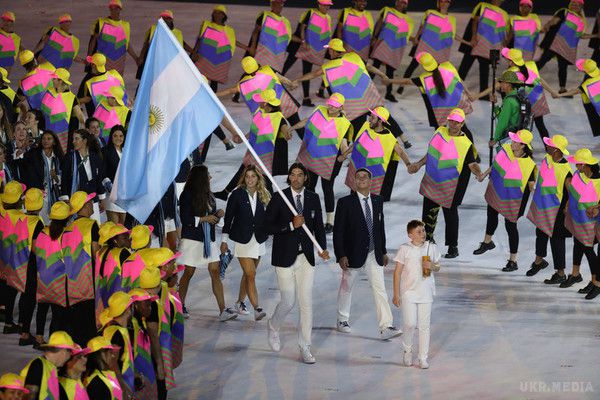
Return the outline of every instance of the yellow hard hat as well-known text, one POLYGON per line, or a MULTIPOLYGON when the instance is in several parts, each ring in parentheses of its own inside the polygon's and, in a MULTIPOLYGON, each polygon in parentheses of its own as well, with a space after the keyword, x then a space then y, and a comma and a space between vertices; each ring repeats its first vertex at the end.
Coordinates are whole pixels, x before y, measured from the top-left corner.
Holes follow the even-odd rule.
POLYGON ((70 75, 69 71, 63 68, 57 68, 54 72, 54 73, 53 77, 61 80, 66 84, 70 86, 73 84, 68 80, 70 79, 70 75))
POLYGON ((346 50, 344 47, 342 40, 337 38, 335 38, 330 40, 328 44, 323 47, 325 48, 329 48, 335 51, 340 52, 346 52, 346 50))
POLYGON ((75 344, 72 338, 67 332, 63 331, 56 331, 51 334, 47 343, 40 345, 40 348, 44 349, 45 348, 57 348, 73 350, 75 349, 75 344))
POLYGON ((372 110, 370 108, 370 112, 374 115, 381 119, 384 123, 388 123, 389 118, 390 114, 388 110, 384 107, 383 106, 379 106, 372 110))
POLYGON ((122 7, 123 9, 121 0, 110 0, 108 7, 110 8, 115 7, 122 9, 122 7))
POLYGON ((6 184, 3 194, 2 192, 2 202, 5 204, 13 204, 18 202, 22 197, 23 193, 26 189, 25 185, 19 182, 15 181, 11 181, 6 184))
POLYGON ((120 347, 111 344, 109 340, 102 336, 98 336, 93 338, 88 341, 87 346, 91 351, 93 353, 102 350, 118 350, 120 347))
POLYGON ((76 191, 71 197, 69 201, 70 202, 71 210, 72 214, 79 212, 87 202, 91 201, 96 195, 96 193, 91 193, 89 194, 83 191, 76 191))
POLYGON ((123 314, 131 304, 132 302, 131 296, 127 293, 121 291, 117 291, 110 296, 108 300, 108 316, 114 319, 115 318, 123 314))
POLYGON ((519 66, 523 66, 525 63, 522 52, 521 50, 514 48, 503 48, 501 51, 502 56, 512 61, 515 65, 519 66))
POLYGON ((576 151, 576 152, 573 156, 569 156, 568 159, 569 162, 575 164, 582 164, 593 165, 598 163, 598 159, 593 156, 591 151, 587 148, 583 148, 576 151))
POLYGON ((160 285, 161 279, 160 272, 159 268, 155 267, 146 267, 141 271, 140 276, 140 287, 143 289, 150 289, 155 288, 160 285))
POLYGON ((600 76, 600 70, 597 65, 597 64, 594 60, 590 59, 579 59, 576 63, 577 69, 582 72, 584 72, 590 76, 591 77, 596 77, 600 76))
POLYGON ((98 72, 102 73, 106 72, 106 68, 105 66, 106 62, 106 58, 103 54, 99 53, 96 53, 91 56, 87 56, 86 58, 86 62, 94 65, 98 71, 98 72))
POLYGON ((25 394, 29 394, 29 390, 25 388, 24 384, 24 380, 21 376, 14 373, 6 373, 0 377, 0 388, 12 390, 17 390, 21 391, 25 394))
POLYGON ((50 219, 59 220, 64 220, 71 216, 70 207, 66 202, 62 201, 58 201, 53 204, 50 211, 50 216, 49 214, 50 219))
POLYGON ((102 228, 100 229, 99 234, 100 238, 99 239, 99 244, 104 245, 110 239, 122 234, 128 233, 130 231, 126 227, 120 224, 114 224, 107 229, 102 230, 102 228))
POLYGON ((421 64, 426 71, 431 72, 435 70, 438 66, 439 64, 431 54, 427 52, 421 52, 416 56, 417 61, 421 64))
POLYGON ((140 288, 135 288, 131 290, 130 290, 128 294, 130 295, 133 302, 143 301, 148 300, 153 301, 158 299, 158 296, 154 295, 152 295, 145 290, 140 288))
POLYGON ((460 108, 454 108, 450 113, 447 118, 447 120, 450 120, 458 122, 464 122, 466 117, 464 110, 460 108))
POLYGON ((70 14, 66 13, 62 15, 58 18, 59 25, 60 24, 67 22, 72 22, 72 18, 70 14))
POLYGON ((245 56, 241 61, 241 64, 243 69, 246 74, 251 74, 255 72, 259 69, 259 66, 257 62, 254 57, 249 56, 245 56))
POLYGON ((40 210, 43 206, 44 200, 44 192, 37 188, 31 188, 26 191, 25 196, 24 205, 26 210, 31 212, 32 211, 36 211, 40 210))
POLYGON ((111 97, 115 98, 115 99, 119 105, 124 106, 123 97, 124 99, 124 91, 122 87, 120 86, 113 86, 109 89, 108 94, 105 94, 106 97, 111 97))
POLYGON ((214 7, 213 12, 216 11, 221 12, 225 14, 227 14, 227 9, 225 5, 218 5, 214 7))
POLYGON ((545 137, 544 136, 543 141, 547 146, 559 149, 564 155, 568 155, 570 154, 568 150, 567 149, 568 144, 569 144, 568 140, 565 136, 557 134, 551 137, 545 137))
POLYGON ((16 18, 14 13, 10 11, 5 11, 0 17, 0 19, 7 21, 14 22, 16 21, 16 18))
POLYGON ((333 93, 326 102, 327 104, 337 108, 342 107, 345 103, 345 97, 340 93, 333 93))
POLYGON ((131 231, 131 249, 136 250, 144 248, 149 244, 151 239, 151 235, 154 229, 153 226, 150 226, 141 224, 133 227, 131 231))
POLYGON ((509 136, 512 141, 514 142, 521 143, 527 145, 530 149, 532 148, 531 143, 533 139, 533 135, 529 130, 523 129, 516 132, 517 133, 509 132, 509 136))
POLYGON ((263 102, 269 104, 273 106, 279 106, 281 103, 280 99, 278 99, 275 90, 271 89, 267 89, 259 93, 255 93, 253 96, 253 100, 257 102, 263 102))
POLYGON ((163 10, 160 15, 160 17, 167 18, 169 18, 173 19, 174 17, 172 10, 163 10))
POLYGON ((28 50, 24 50, 19 53, 19 61, 22 66, 23 66, 29 63, 34 60, 34 54, 32 51, 28 50))

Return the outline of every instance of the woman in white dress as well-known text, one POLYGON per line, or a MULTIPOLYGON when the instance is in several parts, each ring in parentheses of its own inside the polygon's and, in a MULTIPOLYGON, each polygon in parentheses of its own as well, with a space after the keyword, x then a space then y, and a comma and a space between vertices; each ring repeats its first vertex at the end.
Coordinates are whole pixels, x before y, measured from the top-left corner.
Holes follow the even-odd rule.
POLYGON ((186 266, 179 284, 179 293, 183 306, 183 312, 187 315, 187 309, 185 304, 189 283, 197 268, 208 264, 208 269, 211 279, 213 293, 218 304, 220 321, 225 321, 236 318, 238 314, 233 310, 225 306, 223 285, 220 278, 219 255, 215 240, 215 226, 224 215, 224 210, 216 208, 216 202, 210 187, 211 177, 206 166, 199 165, 192 168, 180 198, 180 214, 182 226, 182 237, 179 249, 181 255, 178 259, 178 263, 186 266))
POLYGON ((118 166, 119 165, 126 136, 126 129, 120 125, 115 125, 110 132, 107 145, 101 149, 105 166, 106 178, 102 181, 107 191, 106 209, 107 215, 107 220, 120 224, 125 224, 126 211, 111 201, 110 200, 110 194, 118 166))
POLYGON ((229 196, 226 208, 222 239, 220 250, 223 255, 228 249, 227 239, 234 241, 234 256, 238 258, 244 274, 240 283, 240 292, 236 308, 239 314, 247 314, 244 300, 247 295, 254 309, 255 320, 261 320, 266 314, 259 305, 255 279, 256 272, 261 256, 265 254, 265 243, 268 237, 263 224, 266 206, 270 200, 271 196, 265 185, 264 177, 255 165, 247 165, 244 170, 237 187, 229 196))

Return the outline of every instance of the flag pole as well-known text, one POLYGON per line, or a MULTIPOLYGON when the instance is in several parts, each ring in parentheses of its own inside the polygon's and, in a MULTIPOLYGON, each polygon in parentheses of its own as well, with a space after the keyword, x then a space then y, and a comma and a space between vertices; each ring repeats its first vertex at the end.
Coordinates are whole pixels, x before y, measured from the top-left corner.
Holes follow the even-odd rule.
MULTIPOLYGON (((207 80, 201 75, 196 66, 188 56, 184 58, 204 88, 223 112, 224 116, 234 129, 235 133, 239 136, 258 165, 270 181, 275 189, 294 216, 298 215, 296 208, 291 203, 288 198, 284 195, 283 191, 275 181, 273 177, 248 141, 245 135, 235 122, 225 107, 208 84, 207 80)), ((324 251, 312 233, 304 223, 302 227, 307 235, 314 245, 319 253, 324 251)), ((170 39, 180 48, 183 50, 178 42, 164 21, 160 18, 158 22, 169 34, 170 39)))

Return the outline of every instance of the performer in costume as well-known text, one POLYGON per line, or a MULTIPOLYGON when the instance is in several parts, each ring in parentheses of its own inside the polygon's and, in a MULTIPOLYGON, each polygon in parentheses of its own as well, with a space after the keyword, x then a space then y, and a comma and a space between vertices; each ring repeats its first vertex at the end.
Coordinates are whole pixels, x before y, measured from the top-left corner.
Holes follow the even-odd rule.
MULTIPOLYGON (((413 43, 413 47, 409 55, 413 57, 403 76, 405 78, 410 78, 419 64, 415 55, 425 52, 429 53, 440 63, 446 62, 450 60, 450 54, 456 32, 456 22, 455 17, 448 14, 448 10, 452 0, 438 0, 436 8, 427 10, 422 17, 421 24, 417 32, 411 40, 413 43)), ((404 87, 400 86, 397 92, 403 94, 404 87)))
POLYGON ((122 4, 121 0, 110 0, 109 5, 109 16, 98 18, 93 24, 91 30, 91 36, 89 41, 87 55, 91 56, 95 53, 102 53, 107 59, 107 69, 116 69, 122 76, 125 68, 126 56, 127 52, 135 61, 139 66, 140 60, 134 49, 130 44, 130 25, 128 21, 121 19, 122 4))
POLYGON ((530 192, 533 191, 535 185, 536 167, 532 157, 532 150, 531 143, 533 136, 529 130, 520 130, 516 133, 510 132, 509 136, 512 142, 503 145, 502 150, 498 152, 491 167, 483 173, 484 177, 489 175, 490 179, 485 194, 485 199, 488 204, 487 209, 487 219, 485 237, 473 254, 477 256, 494 247, 492 238, 498 225, 499 213, 505 218, 505 226, 509 239, 510 256, 506 266, 502 269, 503 273, 518 270, 517 256, 519 241, 519 234, 516 221, 524 214, 530 192))
MULTIPOLYGON (((9 86, 11 82, 8 78, 8 71, 0 66, 0 107, 5 115, 0 116, 0 120, 4 120, 6 117, 6 122, 2 121, 2 125, 13 124, 17 121, 19 114, 25 115, 27 108, 25 104, 26 102, 22 95, 17 97, 17 92, 9 86)), ((1 128, 4 132, 8 129, 4 126, 1 128)))
POLYGON ((87 368, 85 374, 86 377, 85 382, 86 390, 89 400, 122 400, 124 392, 116 373, 112 370, 119 348, 111 344, 109 340, 102 336, 96 336, 88 342, 87 347, 90 352, 88 356, 87 368))
MULTIPOLYGON (((568 147, 568 141, 563 135, 555 135, 549 138, 543 138, 546 146, 546 155, 539 167, 537 182, 532 201, 527 217, 536 227, 536 240, 535 259, 525 276, 534 276, 542 269, 546 268, 549 264, 544 258, 546 257, 548 240, 550 239, 551 249, 555 273, 560 277, 565 275, 564 270, 566 265, 565 256, 565 239, 569 234, 564 225, 565 209, 569 196, 568 186, 570 183, 573 172, 565 157, 569 155, 568 147)), ((581 275, 570 275, 565 282, 561 283, 560 287, 569 287, 582 280, 581 275)))
POLYGON ((105 139, 108 139, 111 130, 114 126, 119 125, 123 126, 127 129, 130 117, 131 117, 131 110, 124 102, 125 95, 122 86, 112 86, 108 91, 104 93, 104 98, 98 104, 94 112, 93 117, 99 120, 100 124, 101 134, 105 139))
POLYGON ((4 397, 6 399, 17 399, 26 398, 20 396, 27 396, 30 392, 24 385, 24 379, 19 375, 12 373, 4 373, 0 378, 0 392, 4 397))
POLYGON ((371 193, 381 196, 384 202, 389 201, 392 193, 398 161, 400 157, 408 168, 410 162, 405 152, 389 129, 389 111, 384 107, 380 106, 371 111, 369 118, 356 133, 356 137, 352 146, 349 165, 346 177, 345 184, 352 190, 356 190, 355 176, 358 169, 365 168, 371 172, 371 182, 370 189, 371 193))
POLYGON ((72 18, 70 14, 63 14, 58 19, 58 26, 51 27, 46 30, 34 50, 39 63, 49 62, 56 68, 64 68, 68 70, 72 65, 74 61, 83 63, 84 59, 78 56, 80 42, 78 38, 70 32, 72 22, 72 18))
POLYGON ((19 35, 14 32, 14 25, 16 18, 14 13, 6 10, 0 17, 0 66, 6 69, 10 73, 13 66, 20 51, 22 51, 21 38, 19 35))
POLYGON ((374 22, 371 13, 366 10, 367 4, 367 0, 352 0, 352 6, 342 9, 339 14, 335 37, 342 40, 349 52, 353 52, 360 56, 364 63, 368 61, 374 26, 374 22))
POLYGON ((542 26, 539 16, 532 12, 533 4, 532 0, 520 0, 519 5, 519 15, 512 16, 509 21, 510 27, 505 40, 506 47, 520 50, 525 61, 533 61, 536 48, 537 47, 542 26))
POLYGON ((260 65, 268 65, 278 72, 282 71, 284 63, 286 59, 286 50, 292 38, 292 32, 290 23, 288 19, 281 15, 284 6, 285 0, 270 0, 270 10, 261 12, 256 19, 256 24, 249 43, 248 48, 247 55, 253 56, 260 65))
MULTIPOLYGON (((585 288, 580 289, 579 293, 586 294, 585 299, 590 301, 600 294, 600 283, 598 279, 600 273, 598 259, 593 247, 596 242, 596 226, 598 218, 598 203, 600 199, 600 167, 597 160, 588 148, 581 148, 574 155, 569 157, 568 161, 576 165, 577 170, 574 174, 568 187, 569 191, 569 200, 566 207, 565 218, 565 226, 573 236, 573 266, 571 275, 579 275, 579 268, 584 253, 587 259, 591 274, 591 279, 585 288)), ((567 281, 565 276, 560 277, 556 272, 548 283, 562 283, 567 281)))
POLYGON ((567 74, 567 67, 576 63, 577 57, 577 49, 580 39, 588 38, 592 35, 585 35, 586 25, 586 21, 583 9, 584 0, 571 0, 567 8, 561 8, 553 15, 552 19, 543 26, 542 31, 545 35, 539 46, 544 50, 537 63, 540 71, 552 58, 556 57, 558 64, 558 74, 560 89, 560 93, 566 92, 567 74))
MULTIPOLYGON (((373 67, 378 68, 385 63, 386 75, 389 79, 393 79, 394 71, 400 68, 405 49, 412 38, 414 24, 412 18, 405 13, 408 4, 408 0, 396 0, 395 7, 385 7, 380 11, 377 23, 376 23, 372 40, 372 50, 370 56, 373 61, 373 67)), ((386 92, 385 99, 392 102, 397 102, 392 93, 392 84, 386 85, 386 92)))
POLYGON ((334 187, 335 179, 339 173, 343 162, 349 154, 349 144, 353 139, 353 127, 343 112, 344 98, 340 93, 333 93, 327 101, 326 106, 318 106, 308 118, 300 122, 305 128, 305 134, 296 161, 302 163, 308 169, 309 177, 307 188, 313 192, 320 177, 321 185, 324 196, 326 215, 325 232, 333 233, 334 211, 335 206, 334 187))
POLYGON ((70 77, 70 73, 65 68, 59 68, 54 72, 52 86, 48 88, 45 95, 42 97, 41 108, 44 117, 46 129, 54 132, 58 137, 63 151, 67 152, 67 145, 72 134, 76 130, 85 123, 85 119, 76 97, 70 90, 71 82, 69 81, 70 77))
POLYGON ((472 13, 470 22, 467 26, 463 39, 465 41, 470 41, 470 44, 464 43, 459 47, 459 51, 465 54, 458 70, 461 78, 465 79, 469 72, 476 58, 479 63, 479 70, 480 92, 488 88, 490 60, 490 50, 494 49, 499 50, 504 46, 505 39, 510 27, 508 14, 500 7, 504 0, 490 0, 490 3, 484 2, 480 2, 475 8, 472 13))
POLYGON ((560 94, 559 97, 565 97, 572 96, 576 94, 580 94, 582 99, 584 109, 586 113, 593 136, 600 136, 600 70, 596 62, 590 59, 579 59, 576 63, 577 69, 585 74, 582 84, 576 88, 571 89, 560 94))
MULTIPOLYGON (((288 57, 283 67, 282 74, 286 75, 297 59, 302 59, 302 73, 306 74, 312 71, 314 65, 319 66, 323 64, 325 60, 326 52, 324 46, 328 44, 332 37, 333 33, 333 28, 331 17, 328 13, 329 9, 333 4, 333 0, 317 0, 317 8, 312 8, 304 12, 299 19, 298 27, 294 35, 293 40, 300 40, 299 47, 295 53, 290 51, 290 47, 296 43, 292 42, 288 48, 288 57)), ((315 107, 310 98, 310 81, 302 82, 303 94, 302 106, 315 107)))
POLYGON ((454 258, 458 256, 458 240, 459 222, 458 207, 461 203, 467 188, 471 172, 475 174, 480 183, 483 179, 479 165, 476 163, 473 144, 461 130, 465 120, 465 112, 458 108, 449 113, 447 125, 437 129, 429 143, 427 154, 417 162, 408 166, 409 173, 414 174, 423 166, 427 167, 421 183, 419 192, 423 197, 423 208, 422 219, 425 224, 427 235, 427 240, 433 240, 433 235, 437 222, 437 217, 441 207, 443 211, 446 226, 445 243, 448 247, 448 251, 444 258, 454 258))
POLYGON ((60 375, 58 379, 60 384, 59 391, 59 400, 89 400, 85 387, 82 380, 83 373, 86 371, 87 357, 91 350, 88 348, 82 348, 78 345, 75 345, 75 349, 73 350, 70 358, 59 371, 60 375))
POLYGON ((42 98, 48 89, 52 85, 52 81, 55 68, 49 63, 38 65, 35 60, 33 52, 24 49, 19 55, 19 61, 27 73, 20 79, 19 88, 17 92, 17 96, 24 97, 29 105, 29 109, 41 109, 41 104, 42 98))
MULTIPOLYGON (((352 122, 355 132, 359 130, 370 114, 370 110, 382 105, 384 101, 369 74, 370 73, 377 75, 383 80, 387 80, 387 76, 376 68, 363 62, 357 54, 352 52, 347 52, 341 40, 336 38, 331 40, 327 46, 331 60, 324 64, 320 70, 313 71, 295 80, 296 83, 317 78, 321 78, 327 87, 334 93, 342 94, 345 99, 344 108, 347 118, 352 122)), ((411 148, 411 144, 405 137, 400 127, 394 118, 390 116, 388 122, 395 137, 400 137, 405 148, 411 148)))
MULTIPOLYGON (((110 91, 111 88, 115 86, 121 87, 125 93, 125 84, 123 78, 115 69, 106 70, 106 57, 100 53, 96 53, 91 56, 86 57, 86 61, 90 67, 90 71, 83 79, 79 87, 77 95, 80 103, 85 105, 87 113, 91 117, 100 102, 106 98, 105 94, 110 91)), ((124 102, 128 100, 126 92, 124 95, 124 102)))
MULTIPOLYGON (((268 89, 259 93, 253 95, 253 100, 259 104, 259 109, 255 112, 253 116, 249 134, 247 136, 250 144, 265 165, 270 174, 277 175, 281 175, 281 172, 288 163, 287 141, 291 138, 288 122, 280 110, 281 102, 276 96, 276 92, 272 89, 268 89), (277 143, 283 141, 286 146, 278 146, 277 143)), ((229 194, 236 188, 246 166, 255 164, 255 160, 249 151, 247 151, 241 166, 222 192, 215 193, 215 197, 226 201, 229 194)), ((266 184, 269 191, 272 191, 271 183, 267 180, 266 184)))

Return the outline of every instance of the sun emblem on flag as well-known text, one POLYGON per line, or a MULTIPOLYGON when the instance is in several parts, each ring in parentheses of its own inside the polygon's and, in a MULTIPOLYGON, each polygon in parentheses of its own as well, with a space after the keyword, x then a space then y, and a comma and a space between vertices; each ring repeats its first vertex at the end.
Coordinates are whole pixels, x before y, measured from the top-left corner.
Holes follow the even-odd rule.
POLYGON ((149 120, 149 130, 151 134, 159 134, 163 130, 165 123, 165 115, 164 111, 159 108, 158 106, 154 105, 150 105, 149 120))

